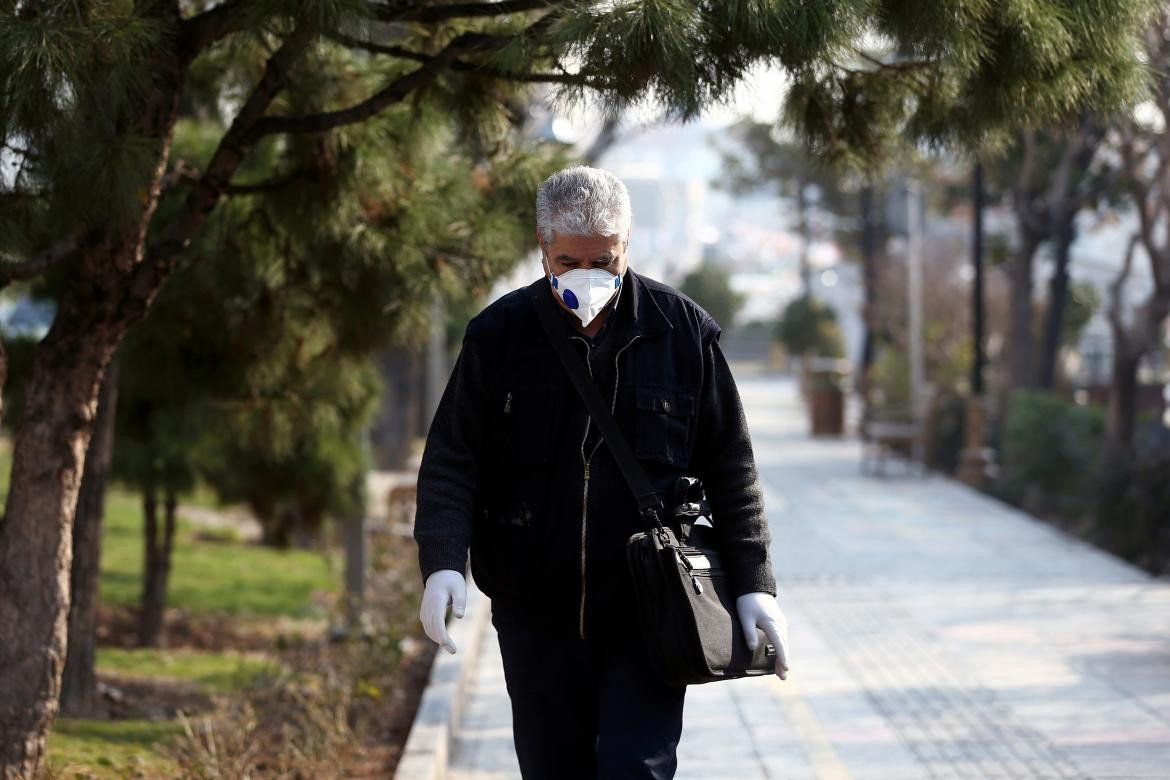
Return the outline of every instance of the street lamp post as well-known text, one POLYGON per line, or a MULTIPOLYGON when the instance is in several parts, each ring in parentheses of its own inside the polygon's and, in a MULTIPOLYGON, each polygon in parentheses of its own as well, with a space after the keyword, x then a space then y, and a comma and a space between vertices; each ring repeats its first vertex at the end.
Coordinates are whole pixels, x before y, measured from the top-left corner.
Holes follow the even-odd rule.
MULTIPOLYGON (((924 356, 923 333, 921 225, 919 219, 920 214, 921 192, 919 182, 909 178, 906 183, 907 207, 907 252, 910 366, 910 404, 914 422, 924 426, 924 356)), ((924 456, 921 438, 916 436, 913 446, 913 458, 924 464, 924 456)))
POLYGON ((986 358, 983 347, 984 321, 983 291, 984 277, 983 248, 983 211, 984 207, 983 168, 977 159, 973 173, 973 227, 972 262, 974 273, 971 304, 973 329, 972 334, 974 356, 970 383, 971 387, 966 410, 965 445, 960 457, 958 476, 962 482, 977 487, 982 483, 988 464, 987 452, 983 442, 983 431, 986 413, 983 374, 986 358))

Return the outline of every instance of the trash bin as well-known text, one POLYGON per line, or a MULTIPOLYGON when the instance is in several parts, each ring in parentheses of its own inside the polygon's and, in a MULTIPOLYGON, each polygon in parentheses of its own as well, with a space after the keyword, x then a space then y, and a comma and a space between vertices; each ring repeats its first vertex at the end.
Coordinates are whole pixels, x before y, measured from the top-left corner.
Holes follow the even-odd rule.
POLYGON ((813 358, 806 364, 807 372, 808 407, 810 414, 811 434, 815 436, 841 436, 844 432, 844 407, 846 378, 849 373, 849 361, 833 358, 813 358))

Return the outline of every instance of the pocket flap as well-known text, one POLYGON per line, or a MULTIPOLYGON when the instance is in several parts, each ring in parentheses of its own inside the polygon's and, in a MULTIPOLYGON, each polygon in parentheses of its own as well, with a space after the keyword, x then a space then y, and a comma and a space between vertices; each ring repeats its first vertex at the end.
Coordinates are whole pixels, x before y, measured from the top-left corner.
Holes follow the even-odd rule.
POLYGON ((635 388, 635 401, 637 408, 651 411, 655 411, 673 416, 683 416, 693 414, 695 409, 695 399, 694 394, 663 388, 640 386, 635 388))
POLYGON ((533 525, 535 506, 525 501, 511 501, 502 507, 481 509, 483 518, 490 524, 520 526, 529 526, 533 525))

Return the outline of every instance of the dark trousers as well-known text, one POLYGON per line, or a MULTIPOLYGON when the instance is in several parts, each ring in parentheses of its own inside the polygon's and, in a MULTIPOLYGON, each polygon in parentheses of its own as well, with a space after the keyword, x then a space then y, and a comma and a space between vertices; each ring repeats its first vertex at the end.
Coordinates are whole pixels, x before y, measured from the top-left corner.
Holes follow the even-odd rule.
POLYGON ((514 742, 524 780, 565 780, 605 778, 673 778, 677 767, 676 748, 681 734, 685 685, 669 686, 657 681, 640 633, 617 641, 550 637, 525 631, 497 629, 508 694, 511 700, 514 742))

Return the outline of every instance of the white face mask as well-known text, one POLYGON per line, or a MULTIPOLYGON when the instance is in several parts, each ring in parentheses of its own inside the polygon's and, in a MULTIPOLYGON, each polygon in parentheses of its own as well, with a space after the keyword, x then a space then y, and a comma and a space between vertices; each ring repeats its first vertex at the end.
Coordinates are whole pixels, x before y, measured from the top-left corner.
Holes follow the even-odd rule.
POLYGON ((599 268, 585 269, 577 267, 558 276, 549 271, 548 278, 553 289, 571 311, 579 317, 583 327, 587 326, 600 312, 618 291, 621 283, 621 276, 599 268))

